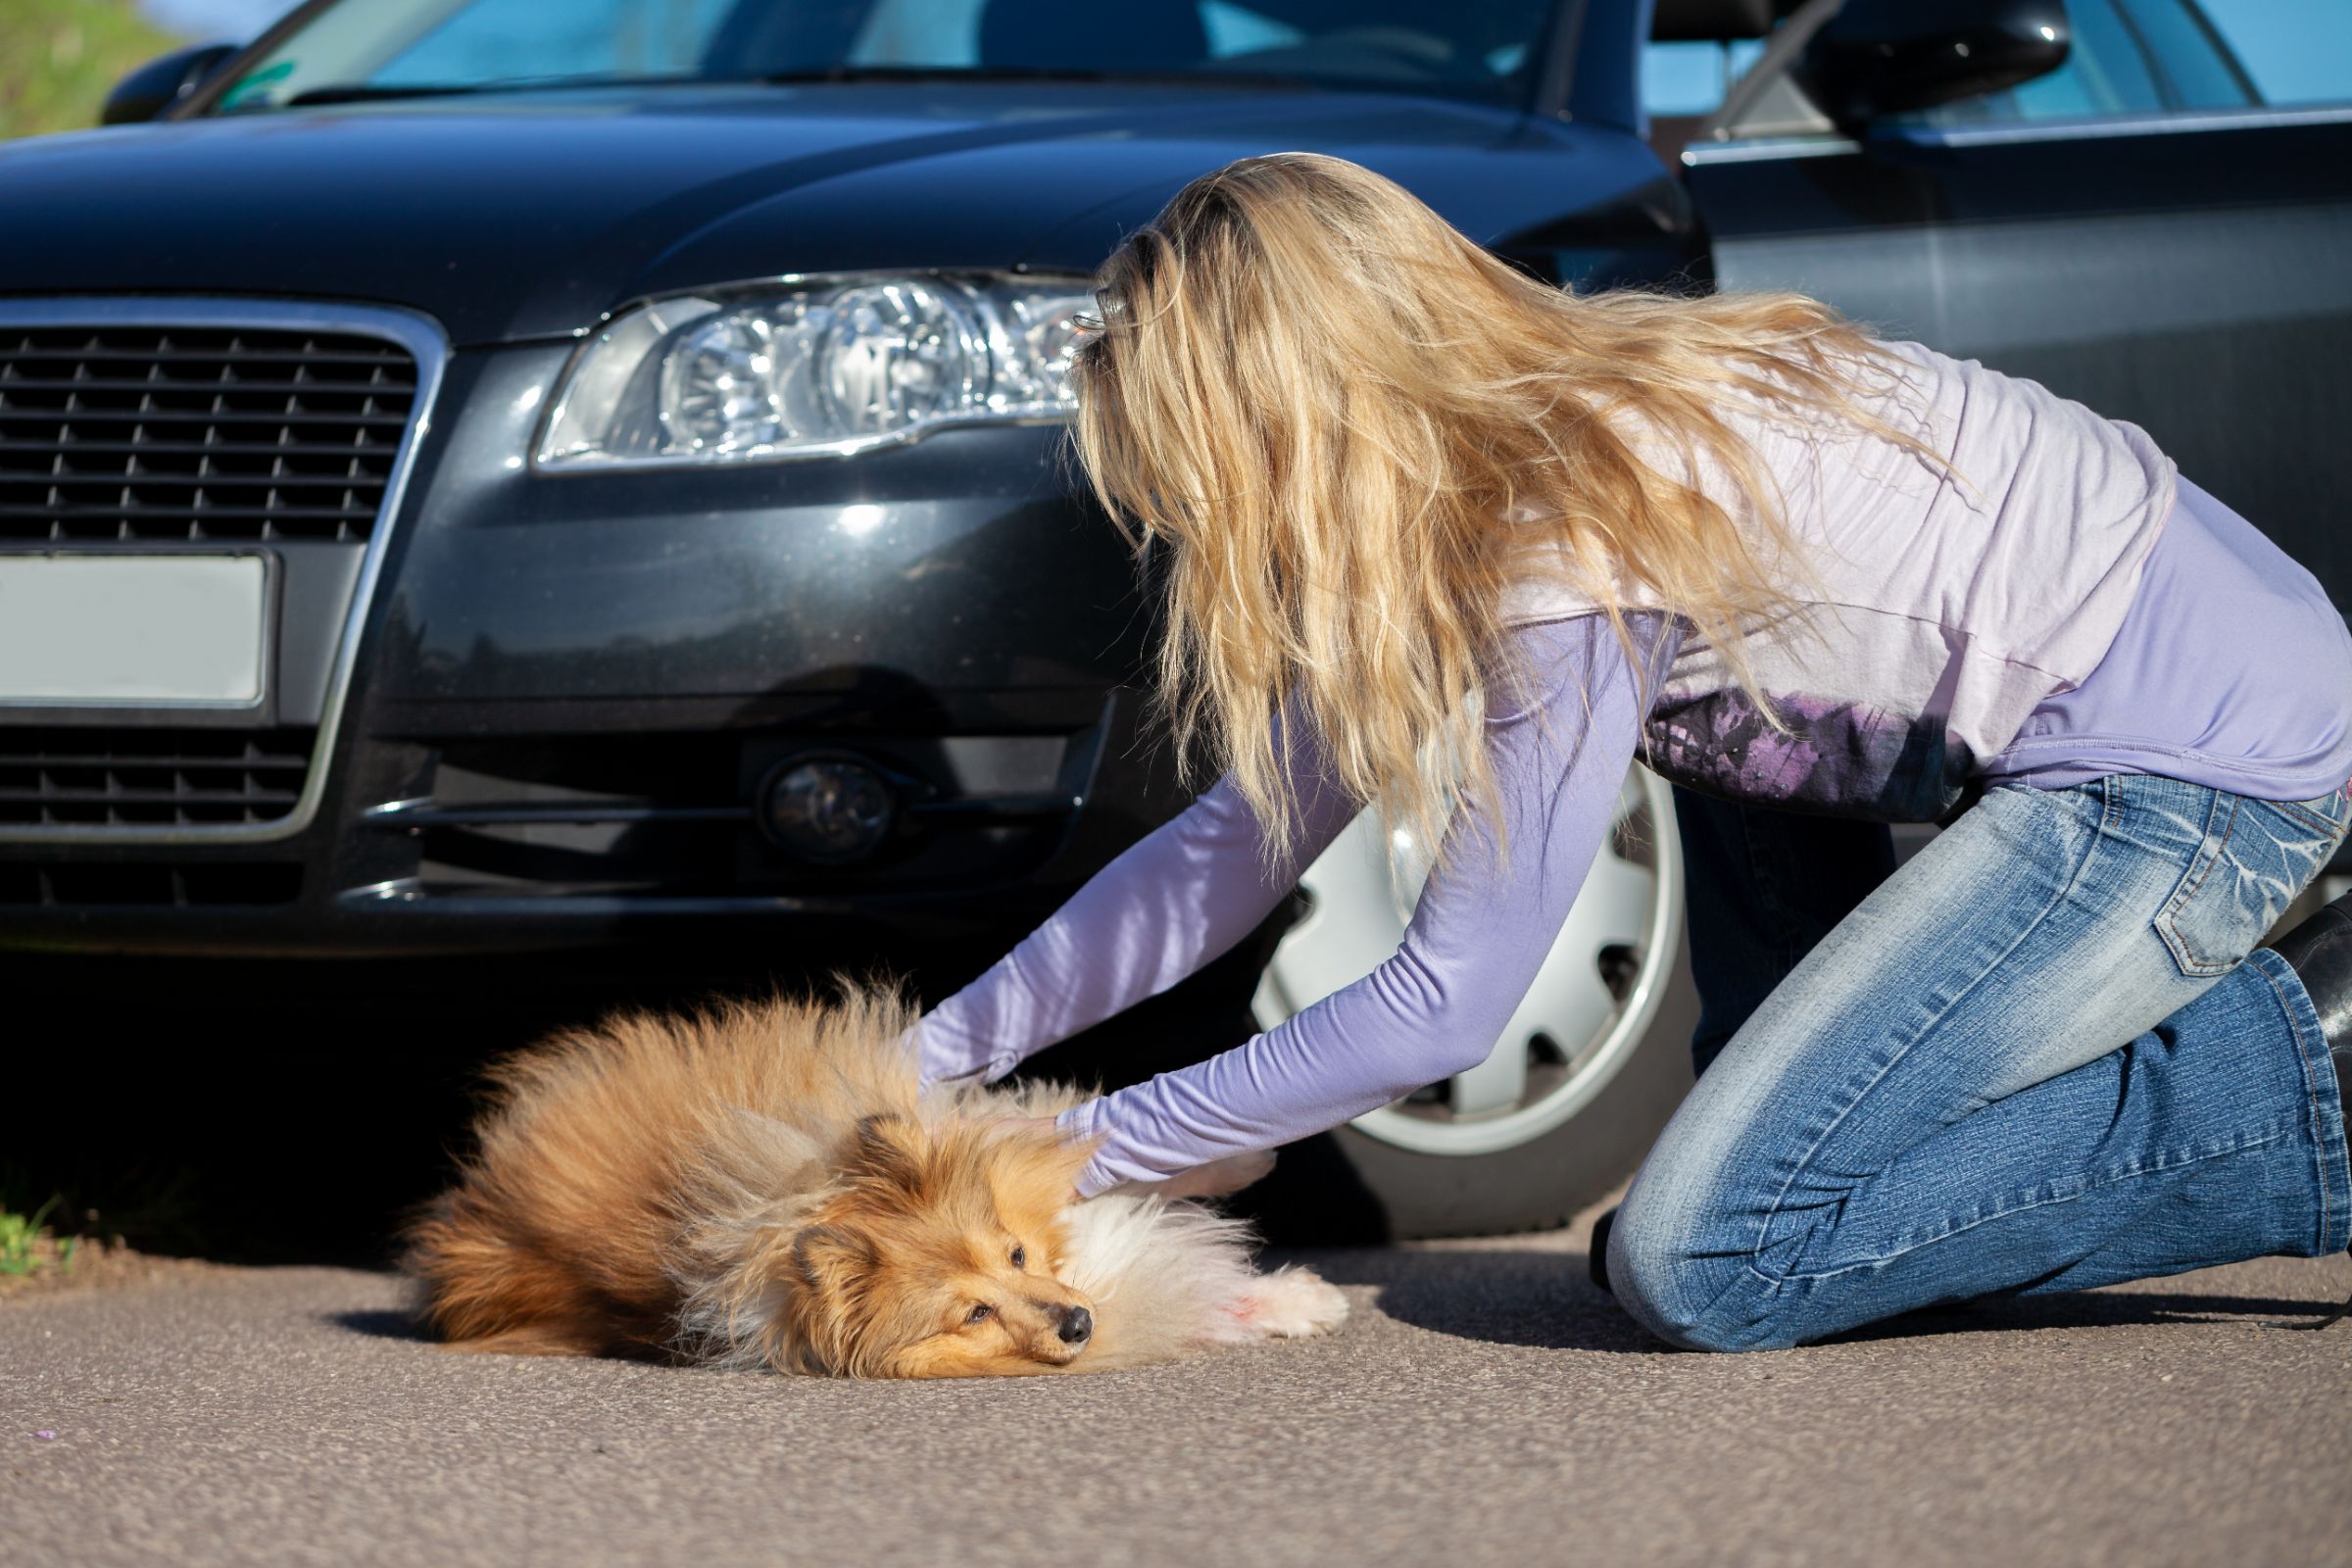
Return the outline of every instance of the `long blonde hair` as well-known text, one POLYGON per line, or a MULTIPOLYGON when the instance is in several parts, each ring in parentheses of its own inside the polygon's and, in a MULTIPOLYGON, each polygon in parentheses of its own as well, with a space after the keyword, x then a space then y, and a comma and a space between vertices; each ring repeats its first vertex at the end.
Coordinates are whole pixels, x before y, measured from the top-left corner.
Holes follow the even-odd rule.
POLYGON ((1491 685, 1515 679, 1501 618, 1505 589, 1534 569, 1555 570, 1606 615, 1630 653, 1626 609, 1652 605, 1682 616, 1769 712, 1748 672, 1741 636, 1783 610, 1796 562, 1774 485, 1718 408, 1738 392, 1793 415, 1839 413, 1918 447, 1854 405, 1850 377, 1879 350, 1864 330, 1814 299, 1783 293, 1688 298, 1629 290, 1579 297, 1525 276, 1470 241, 1398 185, 1340 158, 1289 152, 1242 160, 1191 183, 1114 252, 1096 277, 1101 325, 1075 356, 1075 449, 1099 500, 1142 553, 1164 541, 1167 596, 1157 693, 1186 771, 1204 759, 1229 769, 1278 864, 1291 855, 1294 802, 1279 759, 1279 727, 1305 721, 1321 734, 1338 787, 1435 845, 1456 802, 1495 804, 1479 725, 1491 685), (1704 492, 1646 466, 1609 417, 1620 411, 1721 467, 1753 519, 1743 527, 1704 492))

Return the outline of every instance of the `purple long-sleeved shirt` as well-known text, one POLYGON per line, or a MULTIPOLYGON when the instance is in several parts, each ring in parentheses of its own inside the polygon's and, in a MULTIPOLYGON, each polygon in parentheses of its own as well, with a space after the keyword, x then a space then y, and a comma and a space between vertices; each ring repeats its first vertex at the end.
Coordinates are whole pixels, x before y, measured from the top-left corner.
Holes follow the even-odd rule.
MULTIPOLYGON (((1542 702, 1530 711, 1490 721, 1489 738, 1509 848, 1496 868, 1490 824, 1469 818, 1423 893, 1399 951, 1365 977, 1234 1050, 1084 1105, 1061 1118, 1070 1132, 1105 1138, 1078 1186, 1088 1196, 1122 1181, 1152 1181, 1224 1154, 1270 1147, 1333 1126, 1483 1060, 1534 979, 1601 844, 1645 719, 1634 673, 1605 621, 1590 613, 1514 630, 1542 702)), ((1979 777, 2054 787, 2101 772, 2153 771, 2263 799, 2307 800, 2336 788, 2352 770, 2352 636, 2311 577, 2212 496, 2185 484, 2108 655, 2082 683, 2051 694, 2027 719, 2014 746, 1981 761, 1979 777)), ((1284 755, 1300 799, 1292 863, 1268 870, 1252 813, 1225 782, 1112 862, 991 971, 929 1014, 919 1028, 924 1077, 1001 1076, 1025 1056, 1167 988, 1233 946, 1265 916, 1357 809, 1328 783, 1313 743, 1295 738, 1284 755)), ((1673 660, 1684 638, 1668 616, 1634 616, 1637 646, 1654 671, 1673 660)))
MULTIPOLYGON (((1229 1052, 1085 1104, 1061 1119, 1070 1132, 1106 1138, 1078 1186, 1088 1196, 1123 1181, 1152 1181, 1224 1154, 1275 1146, 1345 1121, 1484 1059, 1534 979, 1609 827, 1642 716, 1632 669, 1604 619, 1584 616, 1517 631, 1541 705, 1488 722, 1507 852, 1495 857, 1492 823, 1465 815, 1421 896, 1399 950, 1362 979, 1229 1052)), ((1165 989, 1227 950, 1256 926, 1359 809, 1324 779, 1318 746, 1293 738, 1284 755, 1301 803, 1290 864, 1269 870, 1253 813, 1225 781, 1112 862, 986 975, 924 1017, 919 1034, 922 1070, 929 1080, 1006 1072, 1022 1057, 1165 989)), ((1662 616, 1636 617, 1637 645, 1662 660, 1679 638, 1662 616)))

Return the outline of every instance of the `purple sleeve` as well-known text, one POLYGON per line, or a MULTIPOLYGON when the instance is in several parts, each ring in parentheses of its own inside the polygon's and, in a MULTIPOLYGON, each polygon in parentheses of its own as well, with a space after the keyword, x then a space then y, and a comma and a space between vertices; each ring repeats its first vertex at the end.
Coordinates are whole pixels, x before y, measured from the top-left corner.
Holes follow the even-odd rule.
MULTIPOLYGON (((1451 831, 1470 835, 1424 890, 1399 950, 1363 978, 1232 1051, 1079 1106, 1059 1119, 1065 1130, 1105 1141, 1078 1182, 1083 1197, 1128 1181, 1152 1182, 1223 1155, 1279 1145, 1339 1124, 1478 1063, 1490 1053, 1549 951, 1611 822, 1642 719, 1634 672, 1604 618, 1589 615, 1522 631, 1541 698, 1529 712, 1490 722, 1489 738, 1507 832, 1507 863, 1494 867, 1491 823, 1467 817, 1451 831)), ((1651 662, 1671 655, 1656 617, 1638 617, 1632 629, 1651 662)))
POLYGON ((999 963, 924 1016, 917 1029, 919 1071, 925 1083, 983 1073, 991 1082, 1033 1054, 1175 984, 1235 945, 1272 911, 1307 865, 1357 813, 1343 792, 1325 782, 1319 746, 1302 736, 1284 747, 1283 761, 1298 802, 1290 865, 1269 870, 1255 815, 1226 779, 1209 788, 1185 810, 1116 858, 999 963))

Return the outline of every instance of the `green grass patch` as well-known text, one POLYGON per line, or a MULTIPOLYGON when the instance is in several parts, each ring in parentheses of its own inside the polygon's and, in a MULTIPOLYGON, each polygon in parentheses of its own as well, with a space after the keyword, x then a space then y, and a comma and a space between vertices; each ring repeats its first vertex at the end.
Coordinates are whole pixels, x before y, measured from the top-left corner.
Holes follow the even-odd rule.
POLYGON ((198 1172, 190 1165, 149 1162, 107 1140, 105 1126, 88 1126, 69 1115, 59 1126, 57 1147, 11 1152, 17 1156, 0 1162, 0 1279, 24 1272, 9 1267, 9 1259, 23 1256, 48 1221, 54 1249, 76 1237, 87 1248, 128 1244, 144 1250, 190 1253, 203 1251, 208 1241, 196 1193, 198 1172))
POLYGON ((72 1269, 79 1237, 53 1238, 46 1235, 46 1221, 60 1200, 54 1195, 28 1216, 7 1210, 0 1210, 0 1276, 23 1278, 48 1267, 64 1272, 72 1269))
POLYGON ((0 139, 95 126, 103 101, 117 82, 134 69, 181 45, 184 41, 149 24, 129 0, 0 0, 0 139))

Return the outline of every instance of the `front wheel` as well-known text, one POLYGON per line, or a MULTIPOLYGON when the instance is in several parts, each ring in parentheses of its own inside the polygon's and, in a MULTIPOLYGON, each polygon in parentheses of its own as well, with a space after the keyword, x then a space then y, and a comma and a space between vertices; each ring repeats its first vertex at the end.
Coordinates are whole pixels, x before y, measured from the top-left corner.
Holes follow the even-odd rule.
MULTIPOLYGON (((1498 1233, 1555 1226, 1630 1174, 1691 1082, 1689 1045, 1697 1010, 1683 941, 1682 864, 1669 789, 1638 766, 1628 774, 1613 826, 1547 957, 1491 1054, 1477 1066, 1358 1118, 1305 1163, 1327 1167, 1287 1182, 1280 1171, 1263 1200, 1270 1230, 1302 1238, 1334 1229, 1315 1210, 1343 1194, 1378 1209, 1386 1235, 1399 1238, 1498 1233)), ((1385 834, 1369 812, 1344 832, 1300 878, 1305 912, 1276 947, 1255 994, 1256 1022, 1268 1028, 1363 975, 1396 950, 1427 873, 1428 853, 1406 833, 1385 834)))

